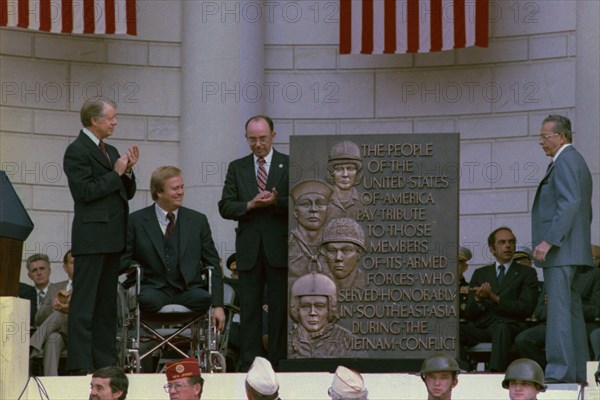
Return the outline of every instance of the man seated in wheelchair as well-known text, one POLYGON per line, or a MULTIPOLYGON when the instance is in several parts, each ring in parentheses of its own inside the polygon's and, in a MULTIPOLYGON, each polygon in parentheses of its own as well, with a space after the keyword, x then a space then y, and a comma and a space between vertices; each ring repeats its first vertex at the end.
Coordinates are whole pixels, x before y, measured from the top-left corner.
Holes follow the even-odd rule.
POLYGON ((184 195, 184 186, 181 169, 173 166, 161 166, 152 173, 150 185, 151 194, 155 204, 129 214, 126 248, 121 260, 121 269, 125 270, 135 264, 141 265, 141 289, 138 299, 141 310, 147 312, 157 312, 166 304, 178 304, 198 312, 205 312, 213 305, 213 324, 219 331, 223 331, 225 323, 225 315, 223 307, 223 282, 219 256, 214 244, 207 218, 204 214, 182 206, 184 195), (206 265, 215 267, 212 273, 212 297, 208 291, 208 285, 203 277, 202 270, 206 265))

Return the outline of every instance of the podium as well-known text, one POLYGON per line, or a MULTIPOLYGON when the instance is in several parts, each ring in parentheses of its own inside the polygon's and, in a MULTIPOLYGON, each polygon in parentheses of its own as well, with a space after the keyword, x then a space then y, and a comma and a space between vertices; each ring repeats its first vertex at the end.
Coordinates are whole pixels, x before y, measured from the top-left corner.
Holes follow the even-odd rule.
POLYGON ((20 271, 23 249, 23 243, 27 238, 33 229, 33 224, 27 212, 4 171, 0 171, 0 296, 10 296, 17 297, 20 277, 20 271))

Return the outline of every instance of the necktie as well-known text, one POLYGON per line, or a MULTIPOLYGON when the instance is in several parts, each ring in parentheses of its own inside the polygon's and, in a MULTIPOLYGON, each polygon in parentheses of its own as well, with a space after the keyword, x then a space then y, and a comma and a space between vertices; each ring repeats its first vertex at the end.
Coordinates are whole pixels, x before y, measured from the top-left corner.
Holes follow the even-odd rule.
POLYGON ((257 181, 258 187, 260 191, 264 191, 266 187, 267 177, 268 177, 267 172, 265 166, 266 162, 264 158, 261 157, 257 159, 259 164, 257 172, 257 181))
POLYGON ((104 142, 101 139, 99 142, 99 147, 101 151, 106 158, 109 162, 110 164, 110 158, 107 152, 104 142))
POLYGON ((39 291, 38 294, 38 308, 41 307, 41 306, 43 302, 45 297, 45 293, 43 291, 39 291))
POLYGON ((505 266, 501 264, 501 265, 498 266, 498 270, 499 270, 497 278, 498 284, 502 284, 501 283, 505 276, 505 266))
POLYGON ((170 238, 172 235, 175 223, 175 217, 174 213, 170 212, 167 213, 167 218, 169 221, 165 231, 165 237, 170 238))

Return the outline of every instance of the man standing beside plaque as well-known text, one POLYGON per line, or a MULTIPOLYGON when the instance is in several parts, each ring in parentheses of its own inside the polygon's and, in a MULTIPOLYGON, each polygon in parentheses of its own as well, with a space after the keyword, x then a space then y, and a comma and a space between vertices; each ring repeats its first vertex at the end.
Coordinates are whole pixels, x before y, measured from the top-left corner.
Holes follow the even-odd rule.
POLYGON ((547 156, 551 157, 552 161, 536 192, 532 210, 532 238, 534 249, 533 256, 537 266, 543 268, 545 286, 548 296, 548 307, 546 341, 546 381, 551 382, 560 382, 571 383, 586 381, 586 362, 588 358, 586 331, 580 295, 574 290, 572 283, 581 266, 593 265, 591 245, 591 233, 592 209, 591 205, 592 189, 592 181, 589 169, 584 159, 571 144, 572 140, 571 124, 568 118, 558 115, 551 115, 544 119, 540 132, 539 143, 547 156))
POLYGON ((242 371, 247 371, 255 357, 262 355, 262 316, 263 294, 266 283, 268 287, 268 315, 269 359, 277 370, 279 360, 286 358, 286 312, 288 259, 287 244, 288 225, 289 157, 273 149, 272 145, 276 135, 271 118, 263 115, 250 117, 245 126, 245 138, 253 154, 231 162, 229 165, 219 206, 219 212, 223 218, 239 221, 236 231, 236 253, 241 311, 242 354, 241 367, 242 371))
POLYGON ((517 263, 513 261, 516 244, 516 239, 512 231, 506 227, 500 227, 493 231, 488 238, 489 250, 496 259, 495 263, 480 268, 474 271, 470 284, 472 291, 469 297, 465 315, 468 322, 460 325, 460 336, 462 345, 471 346, 481 342, 492 342, 492 349, 489 365, 490 370, 494 372, 504 372, 509 364, 509 350, 517 334, 527 328, 526 318, 531 316, 536 304, 538 296, 538 286, 537 275, 534 269, 517 263))

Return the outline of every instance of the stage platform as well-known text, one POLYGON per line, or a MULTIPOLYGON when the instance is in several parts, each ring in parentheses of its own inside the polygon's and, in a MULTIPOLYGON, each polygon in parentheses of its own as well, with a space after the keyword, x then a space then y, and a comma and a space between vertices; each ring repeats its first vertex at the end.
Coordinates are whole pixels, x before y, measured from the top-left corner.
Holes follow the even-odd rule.
MULTIPOLYGON (((418 376, 405 373, 379 374, 363 374, 368 391, 370 400, 402 400, 425 399, 427 395, 423 382, 418 376)), ((288 373, 278 373, 280 384, 280 397, 284 400, 313 400, 328 399, 327 390, 331 384, 333 375, 329 373, 288 373)), ((50 400, 77 400, 88 398, 91 376, 79 377, 39 377, 37 383, 32 377, 22 399, 33 400, 40 399, 40 384, 50 400)), ((453 400, 508 400, 508 391, 501 387, 503 374, 470 373, 459 375, 459 384, 453 392, 453 400)), ((244 380, 245 374, 229 373, 227 374, 206 374, 202 400, 245 400, 244 380)), ((163 400, 168 398, 162 387, 166 382, 164 375, 158 374, 130 374, 129 400, 163 400)), ((597 363, 590 363, 588 365, 588 380, 591 384, 580 394, 580 385, 551 385, 547 391, 539 396, 539 400, 574 400, 583 399, 588 400, 599 399, 600 390, 593 381, 593 376, 597 363)))
MULTIPOLYGON (((0 326, 1 330, 0 351, 0 400, 35 400, 39 399, 58 400, 79 400, 88 398, 91 376, 65 377, 28 377, 29 359, 29 301, 12 297, 0 297, 0 326)), ((404 372, 389 373, 381 371, 377 373, 363 373, 370 400, 421 400, 427 397, 425 386, 418 375, 404 372)), ((328 372, 282 372, 278 374, 280 385, 280 397, 284 400, 328 400, 327 392, 334 376, 328 372)), ((459 382, 453 393, 453 400, 508 400, 508 391, 500 387, 504 374, 469 373, 459 375, 459 382)), ((206 400, 245 400, 245 374, 235 373, 225 374, 205 374, 204 392, 202 398, 206 400)), ((596 386, 593 375, 598 366, 598 362, 588 362, 587 367, 587 380, 590 384, 584 388, 578 385, 551 385, 547 391, 539 396, 539 400, 600 400, 600 389, 596 386)), ((129 374, 130 384, 128 400, 153 400, 168 399, 168 394, 164 392, 163 385, 167 382, 163 374, 129 374)), ((361 371, 360 365, 353 365, 357 370, 361 371)))

